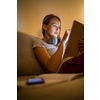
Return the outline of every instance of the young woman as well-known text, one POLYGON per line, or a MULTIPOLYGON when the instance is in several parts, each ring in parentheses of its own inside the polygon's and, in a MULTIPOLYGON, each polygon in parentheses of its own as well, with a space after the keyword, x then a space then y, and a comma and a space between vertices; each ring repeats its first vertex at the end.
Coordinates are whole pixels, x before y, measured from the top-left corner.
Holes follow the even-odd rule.
MULTIPOLYGON (((60 36, 61 25, 61 21, 59 17, 55 15, 51 14, 46 16, 45 17, 43 21, 42 30, 42 31, 44 38, 42 39, 38 39, 34 42, 33 47, 35 54, 39 62, 44 68, 47 72, 51 72, 56 73, 54 72, 65 73, 77 73, 84 72, 84 53, 82 53, 76 57, 74 57, 71 59, 66 61, 61 65, 63 66, 60 66, 63 59, 66 40, 69 34, 67 32, 67 30, 66 30, 64 35, 60 43, 60 46, 59 43, 58 44, 57 40, 60 40, 56 38, 60 36), (53 41, 53 43, 51 44, 50 45, 51 41, 53 41), (53 37, 53 40, 52 39, 53 37)), ((80 40, 81 44, 84 44, 83 40, 80 40)))

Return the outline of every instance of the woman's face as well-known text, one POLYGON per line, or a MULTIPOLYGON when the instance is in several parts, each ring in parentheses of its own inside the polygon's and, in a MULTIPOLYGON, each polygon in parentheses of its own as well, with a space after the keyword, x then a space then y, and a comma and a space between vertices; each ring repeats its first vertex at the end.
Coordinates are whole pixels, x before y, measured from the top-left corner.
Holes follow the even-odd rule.
POLYGON ((59 35, 60 29, 60 21, 56 18, 55 17, 51 19, 50 22, 46 27, 46 24, 44 29, 45 31, 45 35, 46 33, 49 37, 53 36, 57 37, 59 35))

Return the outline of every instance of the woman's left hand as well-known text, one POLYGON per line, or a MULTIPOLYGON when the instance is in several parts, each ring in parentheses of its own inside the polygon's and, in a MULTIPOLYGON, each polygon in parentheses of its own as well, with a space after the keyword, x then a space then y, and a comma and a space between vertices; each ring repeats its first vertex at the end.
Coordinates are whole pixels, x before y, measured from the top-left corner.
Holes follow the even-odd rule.
POLYGON ((79 49, 80 53, 84 51, 84 38, 83 36, 80 40, 79 38, 79 49))
POLYGON ((84 38, 83 36, 80 40, 79 38, 79 45, 80 47, 84 47, 84 38))

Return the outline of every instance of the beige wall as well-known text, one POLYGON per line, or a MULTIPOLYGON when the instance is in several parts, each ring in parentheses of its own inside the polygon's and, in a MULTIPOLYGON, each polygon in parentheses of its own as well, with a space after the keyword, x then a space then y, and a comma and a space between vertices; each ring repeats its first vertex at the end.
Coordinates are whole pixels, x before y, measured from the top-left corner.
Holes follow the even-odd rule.
POLYGON ((42 37, 42 28, 41 30, 42 25, 42 21, 45 15, 50 14, 51 14, 51 13, 56 15, 60 17, 62 23, 61 30, 61 37, 62 37, 66 29, 70 29, 72 25, 74 19, 75 20, 76 20, 84 24, 84 0, 17 0, 17 31, 26 32, 24 33, 32 34, 39 37, 42 37))

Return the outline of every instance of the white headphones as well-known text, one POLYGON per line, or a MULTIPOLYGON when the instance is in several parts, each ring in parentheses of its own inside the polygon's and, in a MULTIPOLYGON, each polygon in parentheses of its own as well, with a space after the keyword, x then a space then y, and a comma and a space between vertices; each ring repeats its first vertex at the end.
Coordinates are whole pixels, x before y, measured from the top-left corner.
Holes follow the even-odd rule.
POLYGON ((60 45, 62 39, 59 37, 52 37, 47 40, 45 38, 41 39, 48 43, 51 44, 58 46, 60 45))

